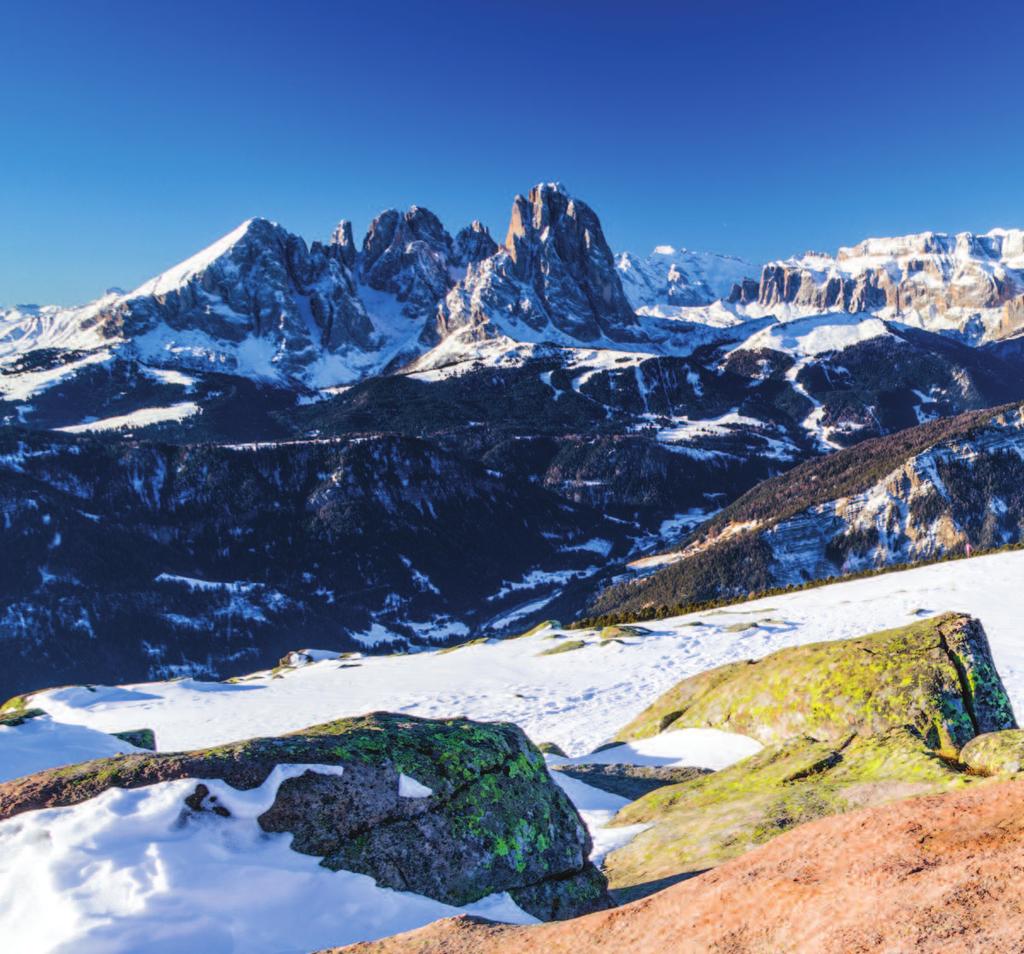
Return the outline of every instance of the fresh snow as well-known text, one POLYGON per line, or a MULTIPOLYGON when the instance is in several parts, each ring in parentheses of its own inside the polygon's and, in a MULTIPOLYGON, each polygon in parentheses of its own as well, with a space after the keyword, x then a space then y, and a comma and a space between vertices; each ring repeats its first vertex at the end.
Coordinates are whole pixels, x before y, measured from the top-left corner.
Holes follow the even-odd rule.
POLYGON ((0 930, 7 950, 85 954, 200 951, 204 954, 302 954, 321 947, 348 944, 414 928, 436 919, 463 913, 524 924, 534 921, 503 893, 458 909, 420 896, 379 887, 368 876, 345 871, 332 872, 319 864, 320 859, 290 850, 291 835, 264 833, 256 818, 272 804, 281 781, 306 773, 340 774, 338 766, 290 765, 276 767, 261 787, 243 793, 216 779, 202 782, 231 813, 231 818, 183 814, 183 799, 195 790, 197 779, 182 779, 135 790, 112 789, 75 807, 32 811, 0 824, 0 930))
POLYGON ((566 759, 551 759, 557 764, 625 764, 647 766, 697 766, 718 771, 758 752, 762 746, 755 740, 739 734, 712 728, 686 728, 662 733, 654 737, 610 747, 597 752, 566 759))
POLYGON ((399 779, 399 796, 405 798, 419 799, 428 797, 433 794, 433 790, 415 779, 402 773, 399 779))
POLYGON ((267 673, 236 684, 199 682, 189 679, 124 687, 67 687, 36 694, 30 703, 49 712, 56 721, 89 726, 105 733, 150 726, 164 750, 190 749, 283 732, 373 710, 387 710, 431 717, 462 715, 487 721, 510 721, 519 724, 535 742, 555 742, 572 757, 593 751, 678 680, 728 662, 760 657, 781 648, 816 641, 853 637, 949 610, 970 612, 984 623, 998 667, 1017 711, 1024 714, 1024 642, 1019 637, 1019 617, 1024 608, 1020 582, 1024 569, 1024 552, 1014 551, 881 575, 644 624, 649 635, 602 643, 596 631, 543 630, 527 638, 490 641, 445 652, 363 657, 356 668, 341 660, 322 660, 273 678, 267 673), (550 656, 538 655, 564 638, 583 639, 584 649, 550 656), (751 624, 741 632, 729 631, 737 621, 751 624))
POLYGON ((141 408, 127 414, 56 428, 56 430, 75 434, 79 433, 139 428, 161 423, 178 422, 202 412, 200 406, 194 402, 183 402, 166 407, 157 407, 141 408))
POLYGON ((249 218, 233 230, 194 255, 155 277, 148 280, 125 297, 129 299, 152 296, 163 296, 186 285, 190 279, 207 268, 218 259, 229 253, 234 246, 244 238, 255 220, 249 218))
POLYGON ((815 355, 840 350, 871 339, 883 337, 893 337, 885 323, 877 317, 860 314, 827 314, 792 320, 771 325, 748 338, 740 347, 744 350, 768 349, 803 356, 815 355))
POLYGON ((59 766, 136 751, 136 747, 111 735, 87 726, 54 721, 49 715, 29 719, 17 726, 0 726, 0 782, 59 766))
MULTIPOLYGON (((604 642, 594 630, 565 632, 548 626, 530 636, 463 647, 454 652, 316 660, 293 670, 257 673, 233 684, 186 679, 122 687, 65 687, 36 694, 29 702, 50 715, 0 733, 0 760, 9 773, 105 754, 119 744, 104 733, 149 726, 163 751, 199 748, 256 736, 266 736, 373 710, 518 723, 535 742, 556 742, 576 762, 628 762, 651 765, 691 765, 719 769, 759 750, 755 740, 712 729, 682 729, 590 754, 678 680, 729 662, 758 658, 787 646, 853 637, 951 610, 969 612, 981 619, 1015 711, 1024 714, 1024 644, 1019 635, 1024 552, 1017 551, 946 563, 811 589, 644 624, 642 634, 604 642), (569 638, 583 640, 584 648, 550 656, 542 652, 569 638)), ((135 791, 112 791, 73 808, 32 812, 0 824, 0 932, 26 950, 111 951, 200 949, 204 951, 299 951, 393 933, 457 912, 428 899, 386 891, 359 874, 327 872, 313 859, 290 851, 287 837, 261 834, 253 821, 263 794, 233 793, 217 782, 216 795, 229 805, 242 798, 249 804, 231 819, 191 819, 180 825, 182 799, 195 782, 174 782, 135 791)), ((626 801, 552 772, 592 830, 596 859, 635 836, 643 827, 614 828, 607 824, 626 801)), ((526 919, 504 896, 465 909, 502 920, 526 919)), ((426 797, 425 786, 411 778, 399 783, 404 797, 426 797)))

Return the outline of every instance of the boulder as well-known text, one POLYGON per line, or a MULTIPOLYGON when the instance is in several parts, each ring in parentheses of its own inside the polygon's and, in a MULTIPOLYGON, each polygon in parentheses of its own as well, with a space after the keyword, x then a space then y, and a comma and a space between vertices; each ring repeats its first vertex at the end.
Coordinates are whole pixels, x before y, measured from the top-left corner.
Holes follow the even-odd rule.
MULTIPOLYGON (((239 790, 259 787, 278 764, 342 766, 341 774, 321 774, 312 769, 282 782, 272 805, 258 820, 265 832, 291 832, 293 850, 322 858, 323 866, 371 875, 380 886, 418 893, 452 905, 465 905, 492 893, 506 891, 526 910, 540 918, 572 917, 610 904, 603 877, 588 860, 592 843, 578 812, 548 775, 543 757, 517 726, 502 723, 484 724, 463 719, 437 720, 378 713, 332 722, 276 738, 260 738, 195 752, 130 754, 42 772, 0 785, 0 820, 34 809, 77 804, 112 787, 135 788, 175 779, 221 779, 239 790)), ((225 815, 228 809, 212 801, 207 787, 200 782, 182 809, 225 815)))
POLYGON ((1024 865, 1024 841, 1019 834, 1024 808, 1024 780, 980 785, 973 789, 872 808, 802 826, 720 867, 633 904, 561 924, 526 926, 497 925, 466 917, 442 920, 413 932, 346 948, 352 954, 573 954, 644 954, 716 952, 723 954, 761 954, 778 951, 813 951, 819 954, 883 951, 940 954, 957 951, 1015 952, 1024 949, 1024 909, 1018 876, 1024 865))
POLYGON ((977 734, 1015 735, 1016 723, 980 623, 969 616, 948 613, 903 627, 853 639, 791 647, 754 662, 733 663, 686 679, 667 692, 618 735, 620 742, 650 736, 667 728, 714 727, 749 735, 767 744, 761 752, 719 772, 652 791, 620 811, 613 824, 649 826, 633 840, 607 856, 604 865, 617 899, 629 899, 723 862, 807 821, 909 796, 932 793, 978 781, 956 758, 977 734))
POLYGON ((1017 727, 1009 700, 994 665, 983 628, 977 620, 961 614, 948 613, 903 627, 849 640, 818 643, 785 649, 757 661, 731 663, 682 681, 658 699, 617 735, 622 742, 651 736, 669 727, 717 727, 751 736, 765 743, 776 743, 799 736, 836 743, 853 733, 871 735, 910 725, 929 747, 953 756, 976 734, 1017 727))
POLYGON ((1024 729, 1011 729, 1002 731, 985 733, 974 738, 961 750, 960 761, 971 772, 984 776, 1017 774, 1024 768, 1024 729))
POLYGON ((156 742, 154 730, 147 728, 142 728, 133 730, 127 730, 111 733, 117 738, 139 748, 154 751, 156 750, 156 742))
POLYGON ((799 738, 776 744, 728 768, 678 784, 660 787, 623 808, 615 817, 613 825, 645 824, 648 828, 605 858, 604 865, 614 895, 621 903, 720 864, 808 821, 902 798, 971 785, 980 781, 925 747, 913 732, 902 728, 877 736, 853 735, 838 744, 799 738))

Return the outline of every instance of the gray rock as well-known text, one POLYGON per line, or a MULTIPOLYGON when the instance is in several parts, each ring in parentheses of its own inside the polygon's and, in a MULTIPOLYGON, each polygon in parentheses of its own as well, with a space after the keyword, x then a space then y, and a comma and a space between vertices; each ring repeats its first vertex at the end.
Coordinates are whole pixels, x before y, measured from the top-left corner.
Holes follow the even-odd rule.
POLYGON ((550 766, 554 770, 591 786, 631 800, 637 799, 658 788, 687 781, 708 773, 709 770, 695 767, 645 766, 626 764, 575 764, 550 766))
MULTIPOLYGON (((517 726, 502 723, 482 724, 463 719, 435 720, 378 713, 329 723, 281 737, 252 740, 188 753, 131 754, 43 772, 0 785, 0 819, 38 808, 76 804, 113 787, 135 788, 179 778, 222 779, 239 790, 260 786, 276 764, 342 765, 342 775, 327 775, 311 770, 282 782, 272 805, 258 820, 264 831, 291 833, 293 850, 320 857, 327 868, 351 870, 369 875, 380 885, 421 894, 449 904, 464 905, 496 892, 511 891, 525 909, 542 919, 573 916, 608 905, 604 879, 588 860, 592 843, 578 812, 547 772, 543 757, 517 726), (404 775, 430 790, 428 795, 410 796, 400 781, 404 775)), ((201 783, 186 799, 187 810, 224 816, 230 812, 201 783)))
POLYGON ((478 338, 501 334, 522 338, 525 325, 530 337, 540 333, 552 340, 595 341, 604 338, 619 342, 636 341, 639 334, 636 317, 625 295, 613 257, 595 213, 585 203, 569 196, 559 184, 548 183, 535 186, 527 197, 516 195, 504 249, 491 257, 470 267, 464 280, 450 292, 439 312, 438 330, 441 335, 469 327, 478 338))

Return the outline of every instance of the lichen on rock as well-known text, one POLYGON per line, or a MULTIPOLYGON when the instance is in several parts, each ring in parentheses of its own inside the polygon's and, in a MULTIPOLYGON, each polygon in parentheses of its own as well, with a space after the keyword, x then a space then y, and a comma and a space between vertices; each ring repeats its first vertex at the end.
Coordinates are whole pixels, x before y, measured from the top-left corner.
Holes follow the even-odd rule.
POLYGON ((669 728, 714 727, 743 733, 766 743, 764 750, 722 771, 653 791, 619 811, 613 824, 650 826, 629 843, 606 856, 605 869, 620 901, 632 898, 674 879, 712 867, 804 822, 909 796, 933 793, 981 781, 977 776, 1005 770, 1024 756, 1024 733, 1016 729, 1013 711, 994 665, 983 628, 972 617, 950 613, 856 639, 805 645, 781 650, 757 662, 732 663, 681 681, 618 734, 619 741, 648 737, 669 728))
POLYGON ((749 735, 767 744, 799 736, 835 741, 851 733, 877 734, 906 725, 912 726, 928 746, 953 756, 977 733, 1017 727, 1010 704, 994 665, 981 623, 967 616, 952 613, 856 639, 812 644, 785 649, 756 662, 737 662, 696 675, 674 686, 616 736, 622 741, 652 736, 667 728, 711 726, 749 735))
MULTIPOLYGON (((78 804, 113 787, 136 788, 176 779, 221 779, 239 790, 261 786, 277 764, 344 766, 342 774, 321 774, 312 769, 280 783, 273 805, 257 820, 265 832, 291 832, 294 851, 321 857, 323 866, 368 874, 383 886, 411 891, 454 905, 465 905, 495 892, 508 891, 523 908, 541 919, 575 916, 610 904, 603 876, 588 862, 592 842, 576 809, 549 776, 542 755, 517 726, 503 723, 478 723, 463 719, 433 720, 377 712, 363 717, 335 721, 280 737, 255 739, 203 750, 181 753, 134 753, 41 772, 0 785, 0 820, 30 809, 78 804), (405 775, 431 791, 427 797, 403 797, 400 779, 405 775)), ((223 814, 207 802, 208 790, 200 783, 182 809, 223 814)))
POLYGON ((1009 729, 1001 731, 984 733, 975 737, 961 750, 960 761, 968 770, 974 773, 987 776, 1016 774, 1024 770, 1024 729, 1009 729))

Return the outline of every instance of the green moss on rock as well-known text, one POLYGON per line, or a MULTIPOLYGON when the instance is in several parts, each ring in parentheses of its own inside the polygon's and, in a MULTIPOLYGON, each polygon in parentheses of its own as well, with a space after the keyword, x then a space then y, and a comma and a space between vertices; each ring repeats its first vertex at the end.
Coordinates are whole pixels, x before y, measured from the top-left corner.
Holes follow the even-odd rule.
POLYGON ((559 621, 553 619, 549 619, 541 622, 521 633, 515 635, 507 638, 513 639, 526 638, 535 635, 547 628, 560 629, 561 625, 559 621))
POLYGON ((968 770, 974 773, 987 776, 1016 774, 1024 770, 1024 729, 1012 729, 978 735, 963 748, 960 754, 960 760, 968 770))
MULTIPOLYGON (((496 891, 533 888, 524 897, 538 899, 530 912, 541 918, 557 917, 560 910, 583 913, 562 898, 562 889, 545 885, 549 881, 572 883, 574 878, 603 878, 588 863, 591 841, 576 809, 547 773, 543 757, 516 725, 478 722, 461 719, 435 720, 377 712, 363 717, 340 720, 276 738, 262 738, 186 753, 134 753, 46 771, 0 785, 0 820, 33 809, 79 803, 112 787, 135 788, 180 778, 221 779, 236 789, 251 789, 262 784, 277 764, 341 765, 343 773, 328 775, 310 771, 281 782, 273 806, 258 819, 264 831, 291 833, 293 850, 320 857, 324 866, 370 874, 380 885, 416 892, 453 905, 467 904, 496 891), (403 773, 432 790, 427 798, 406 798, 399 793, 403 773)), ((208 788, 200 784, 187 800, 189 810, 225 814, 224 806, 213 804, 208 788)))
POLYGON ((649 635, 651 631, 645 628, 633 625, 614 625, 603 627, 600 631, 600 640, 622 639, 649 635))
POLYGON ((587 644, 582 640, 567 640, 536 654, 539 656, 549 656, 577 650, 584 648, 587 644))
POLYGON ((487 637, 478 637, 455 645, 437 650, 437 654, 447 654, 455 651, 461 649, 476 645, 481 645, 487 642, 487 637))
POLYGON ((129 730, 111 733, 117 738, 139 748, 146 749, 152 751, 156 751, 156 743, 155 734, 152 729, 142 728, 143 729, 129 730))
POLYGON ((613 822, 617 825, 645 824, 651 826, 605 859, 605 869, 617 901, 630 900, 645 893, 645 885, 713 867, 756 846, 797 825, 830 815, 910 796, 938 792, 979 781, 923 745, 917 734, 907 728, 898 728, 877 736, 851 736, 837 744, 800 738, 776 744, 728 768, 676 785, 659 788, 622 809, 613 822))
POLYGON ((767 744, 799 736, 832 742, 853 733, 871 735, 909 724, 931 748, 953 755, 977 733, 1016 727, 1010 703, 994 666, 983 628, 975 619, 957 614, 949 614, 856 639, 805 645, 782 650, 759 661, 734 663, 688 678, 672 688, 617 735, 621 741, 647 737, 669 728, 712 726, 749 735, 767 744))
POLYGON ((564 758, 567 758, 566 753, 556 743, 550 742, 543 742, 538 745, 538 750, 545 755, 553 755, 564 758))
POLYGON ((20 725, 29 720, 46 714, 42 709, 24 707, 22 708, 15 708, 5 711, 0 709, 0 725, 10 727, 15 727, 20 725))

